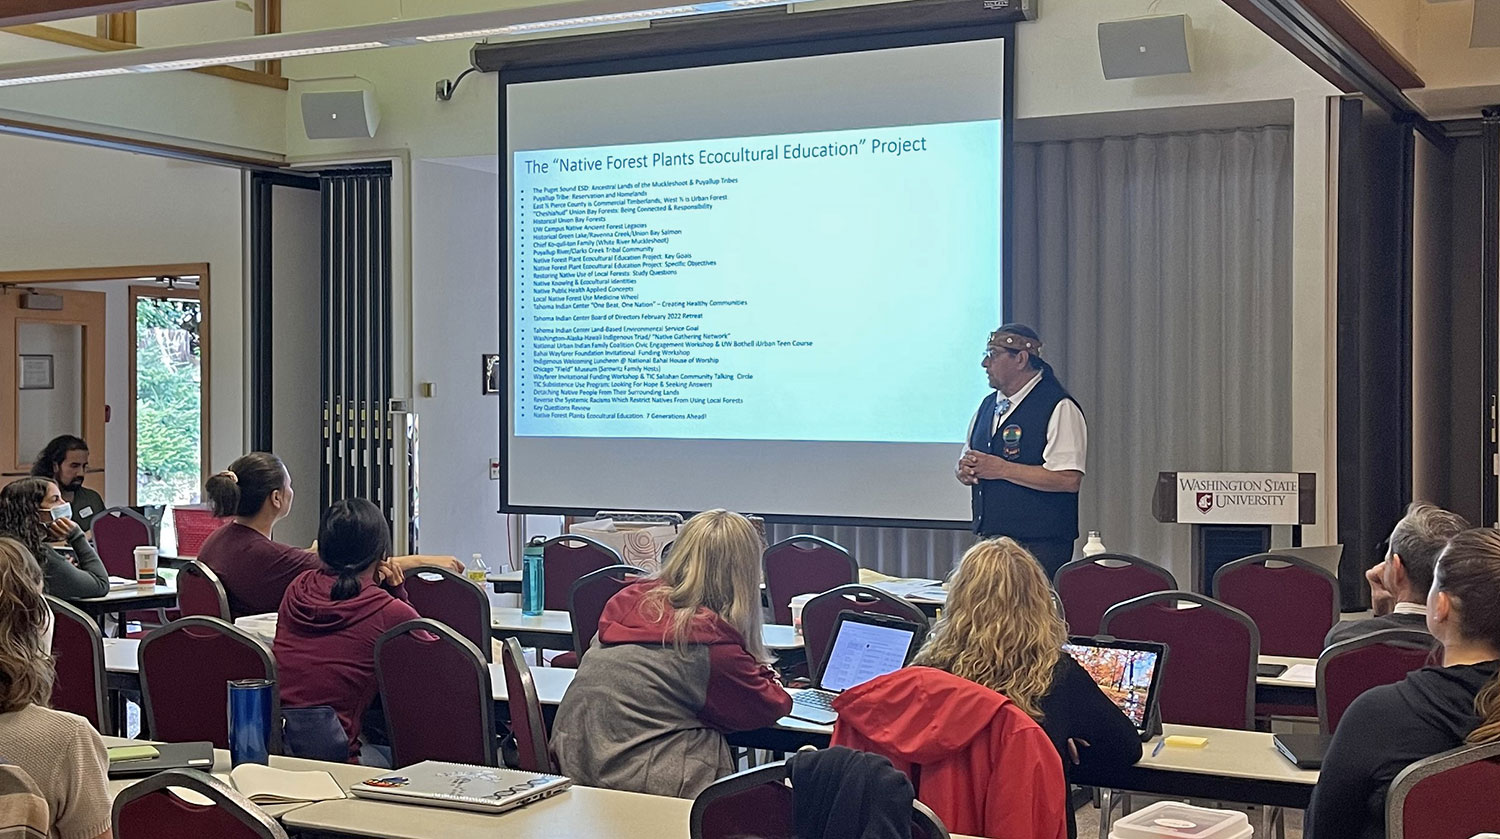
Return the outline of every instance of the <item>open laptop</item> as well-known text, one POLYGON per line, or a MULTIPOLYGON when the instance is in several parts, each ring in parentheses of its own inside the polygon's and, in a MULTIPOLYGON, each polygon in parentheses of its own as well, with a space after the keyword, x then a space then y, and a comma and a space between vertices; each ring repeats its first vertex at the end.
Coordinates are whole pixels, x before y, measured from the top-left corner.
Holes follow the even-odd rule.
POLYGON ((1064 648, 1090 675, 1106 696, 1110 698, 1131 721, 1143 741, 1153 736, 1157 723, 1156 710, 1161 676, 1167 652, 1166 646, 1159 643, 1117 639, 1107 636, 1071 638, 1064 648))
POLYGON ((791 691, 793 706, 789 716, 816 723, 831 724, 838 715, 832 708, 833 699, 840 693, 877 677, 904 667, 913 657, 920 642, 922 627, 915 623, 892 616, 844 611, 837 615, 829 650, 811 688, 791 691))

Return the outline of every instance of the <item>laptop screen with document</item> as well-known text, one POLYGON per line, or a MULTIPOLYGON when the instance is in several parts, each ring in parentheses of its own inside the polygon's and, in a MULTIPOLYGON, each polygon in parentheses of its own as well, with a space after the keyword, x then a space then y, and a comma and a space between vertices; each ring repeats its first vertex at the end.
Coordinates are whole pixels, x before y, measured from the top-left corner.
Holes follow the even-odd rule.
POLYGON ((865 615, 846 610, 840 614, 834 630, 833 640, 817 685, 824 690, 840 692, 903 667, 914 653, 919 627, 909 622, 878 615, 865 615))

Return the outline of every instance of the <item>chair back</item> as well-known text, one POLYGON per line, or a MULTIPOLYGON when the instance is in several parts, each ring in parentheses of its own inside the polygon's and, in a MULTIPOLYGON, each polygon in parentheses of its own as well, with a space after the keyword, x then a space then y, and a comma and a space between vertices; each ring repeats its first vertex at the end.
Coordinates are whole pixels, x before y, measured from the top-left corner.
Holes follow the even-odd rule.
POLYGON ((288 835, 278 822, 239 792, 210 775, 194 769, 175 769, 160 772, 131 785, 115 796, 112 811, 112 826, 114 839, 200 839, 205 836, 220 839, 287 839, 288 835), (213 803, 205 805, 189 802, 172 792, 172 788, 186 789, 205 797, 213 803))
POLYGON ((802 614, 803 638, 809 673, 815 675, 821 673, 822 667, 833 640, 832 635, 839 613, 845 611, 893 616, 916 623, 920 628, 917 643, 921 643, 927 632, 928 619, 920 609, 910 602, 873 587, 857 584, 841 585, 814 597, 804 604, 802 614))
POLYGON ((858 582, 858 565, 846 549, 828 540, 813 535, 795 535, 771 545, 763 553, 763 573, 774 622, 789 625, 792 621, 790 600, 802 594, 819 594, 841 586, 858 582))
POLYGON ((1493 792, 1500 788, 1500 740, 1463 747, 1415 762, 1398 774, 1390 786, 1386 800, 1386 836, 1390 839, 1464 839, 1494 832, 1500 824, 1500 797, 1493 792))
POLYGON ((565 534, 546 540, 543 545, 544 610, 568 610, 569 594, 574 583, 588 573, 608 567, 623 564, 622 558, 613 548, 586 536, 565 534))
POLYGON ((51 708, 83 716, 101 734, 112 733, 107 700, 107 678, 102 637, 98 625, 85 613, 68 603, 48 595, 46 600, 54 618, 52 649, 55 673, 51 696, 51 708))
MULTIPOLYGON (((716 781, 695 797, 690 813, 690 835, 692 839, 738 839, 753 835, 759 839, 796 839, 793 820, 793 797, 796 791, 787 783, 788 771, 783 760, 734 773, 716 781)), ((930 808, 913 800, 912 839, 950 839, 949 831, 930 808)))
POLYGON ((49 804, 45 794, 26 770, 11 764, 0 764, 0 820, 0 839, 44 839, 50 835, 54 826, 49 804))
POLYGON ((1322 733, 1332 734, 1342 716, 1354 699, 1370 688, 1402 681, 1407 674, 1426 665, 1437 642, 1431 635, 1416 629, 1389 629, 1354 638, 1332 645, 1319 656, 1316 671, 1316 693, 1319 722, 1322 733))
POLYGON ((430 566, 421 566, 405 573, 405 587, 410 604, 420 616, 445 624, 466 639, 478 649, 486 662, 490 661, 491 606, 487 593, 473 582, 445 568, 430 566))
POLYGON ((92 520, 91 525, 96 551, 109 574, 129 579, 135 579, 134 548, 155 544, 150 523, 139 513, 127 507, 112 507, 101 512, 92 520))
MULTIPOLYGON (((216 617, 186 617, 153 630, 142 639, 137 653, 146 724, 152 738, 168 742, 212 741, 217 748, 228 749, 228 681, 247 679, 277 680, 276 667, 270 650, 254 636, 216 617)), ((279 726, 272 725, 272 753, 279 752, 279 726)), ((272 721, 279 719, 279 691, 273 691, 272 721)))
POLYGON ((551 753, 545 719, 529 665, 525 661, 523 650, 514 637, 502 641, 502 666, 507 689, 507 700, 512 732, 516 740, 519 756, 519 768, 527 771, 556 774, 557 768, 551 753))
POLYGON ((204 541, 215 531, 229 522, 230 518, 216 518, 210 505, 183 505, 172 507, 172 517, 177 543, 177 554, 181 557, 196 557, 204 541))
POLYGON ((568 597, 568 607, 572 629, 573 649, 576 661, 580 661, 598 631, 599 622, 608 600, 633 581, 647 573, 642 569, 627 565, 614 565, 591 572, 578 579, 571 587, 568 597))
POLYGON ((206 565, 196 560, 185 560, 179 569, 177 579, 178 608, 183 616, 213 617, 228 622, 233 620, 227 598, 227 591, 215 572, 206 565))
POLYGON ((479 649, 445 624, 423 617, 395 626, 377 639, 374 650, 376 674, 395 766, 408 766, 428 759, 485 766, 498 766, 493 711, 493 698, 489 669, 479 649), (441 697, 441 708, 434 708, 435 697, 441 697))
POLYGON ((1297 557, 1278 554, 1257 554, 1224 564, 1214 573, 1212 584, 1214 598, 1247 614, 1254 620, 1261 633, 1263 654, 1315 658, 1323 652, 1325 636, 1339 619, 1340 599, 1337 578, 1322 567, 1297 557))
POLYGON ((1169 651, 1162 671, 1159 703, 1163 722, 1246 730, 1253 728, 1257 661, 1261 648, 1256 624, 1243 612, 1202 595, 1177 590, 1141 595, 1109 608, 1102 619, 1100 633, 1123 639, 1150 641, 1166 644, 1169 651))
POLYGON ((1178 589, 1174 576, 1164 567, 1128 554, 1105 553, 1068 562, 1059 568, 1054 577, 1054 589, 1066 615, 1070 635, 1092 636, 1100 633, 1100 622, 1105 612, 1113 605, 1144 594, 1178 589))

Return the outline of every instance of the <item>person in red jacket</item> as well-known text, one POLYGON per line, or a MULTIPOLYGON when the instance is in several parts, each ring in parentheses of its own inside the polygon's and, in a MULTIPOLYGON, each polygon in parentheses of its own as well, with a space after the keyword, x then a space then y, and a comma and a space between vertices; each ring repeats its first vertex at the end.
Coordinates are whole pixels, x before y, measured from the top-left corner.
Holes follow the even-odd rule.
MULTIPOLYGON (((1066 625, 1058 615, 1046 575, 1031 554, 1008 537, 979 542, 967 551, 952 574, 945 611, 913 663, 938 668, 1002 694, 1040 725, 1061 758, 1065 780, 1072 765, 1083 763, 1098 768, 1124 767, 1138 762, 1142 753, 1138 731, 1124 713, 1101 691, 1087 671, 1061 649, 1067 638, 1066 625)), ((1066 807, 1069 838, 1077 835, 1072 807, 1066 807)), ((1065 804, 1066 786, 1058 801, 1065 804)))
MULTIPOLYGON (((274 649, 282 708, 332 707, 349 740, 351 763, 361 754, 362 719, 378 693, 374 660, 374 643, 385 631, 420 616, 405 600, 402 570, 390 558, 390 529, 381 511, 370 501, 360 498, 334 502, 322 517, 317 550, 323 567, 300 574, 288 587, 279 609, 274 649)), ((389 760, 372 751, 369 759, 376 763, 389 760)))
POLYGON ((720 509, 697 514, 683 526, 658 574, 622 589, 605 605, 599 629, 559 707, 551 742, 562 773, 585 785, 691 799, 717 779, 735 770, 724 733, 766 727, 791 711, 791 697, 779 683, 762 640, 760 537, 745 517, 720 509))

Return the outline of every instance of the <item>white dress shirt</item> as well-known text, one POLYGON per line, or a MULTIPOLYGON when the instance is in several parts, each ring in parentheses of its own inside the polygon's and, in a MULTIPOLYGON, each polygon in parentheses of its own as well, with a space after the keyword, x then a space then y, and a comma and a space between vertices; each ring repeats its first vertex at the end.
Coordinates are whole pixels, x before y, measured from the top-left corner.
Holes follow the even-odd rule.
MULTIPOLYGON (((1087 432, 1085 420, 1079 407, 1070 399, 1064 399, 1057 404, 1048 422, 1042 466, 1050 471, 1072 471, 1085 472, 1087 441, 1087 432)), ((1009 410, 1000 416, 992 416, 990 424, 991 436, 1015 410, 1042 378, 1042 374, 1038 373, 1014 394, 1000 393, 996 398, 1008 398, 1011 403, 1009 410)), ((977 409, 965 440, 965 450, 972 439, 975 426, 979 420, 977 409)))

